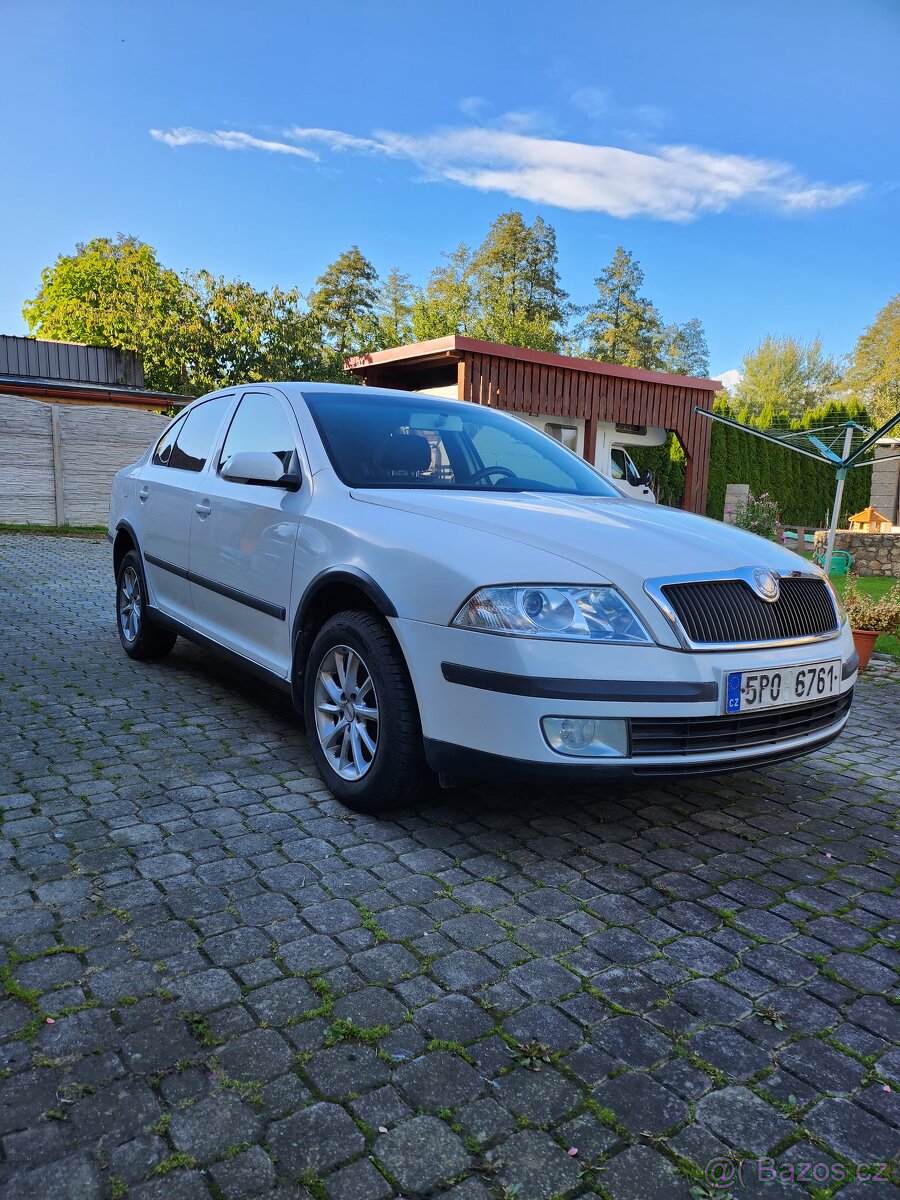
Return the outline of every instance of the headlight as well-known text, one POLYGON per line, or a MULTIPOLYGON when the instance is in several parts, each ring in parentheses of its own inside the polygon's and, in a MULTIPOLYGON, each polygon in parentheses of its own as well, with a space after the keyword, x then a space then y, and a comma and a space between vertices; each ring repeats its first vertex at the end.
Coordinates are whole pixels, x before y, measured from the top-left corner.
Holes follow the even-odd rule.
POLYGON ((536 584, 511 587, 494 587, 481 589, 468 599, 454 617, 452 624, 457 627, 494 633, 542 638, 613 643, 651 643, 652 639, 629 604, 615 588, 607 586, 575 587, 536 584))

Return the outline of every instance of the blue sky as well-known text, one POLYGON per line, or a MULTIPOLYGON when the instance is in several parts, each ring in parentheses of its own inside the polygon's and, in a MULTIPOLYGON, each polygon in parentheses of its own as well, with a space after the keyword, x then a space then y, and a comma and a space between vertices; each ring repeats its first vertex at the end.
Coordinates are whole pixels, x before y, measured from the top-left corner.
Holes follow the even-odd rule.
POLYGON ((6 1, 0 5, 4 145, 0 211, 0 332, 25 333, 20 304, 37 289, 41 268, 89 237, 124 231, 154 244, 163 263, 308 290, 326 263, 355 241, 384 274, 395 264, 418 280, 461 240, 476 245, 497 213, 513 208, 546 217, 558 230, 562 279, 577 303, 590 299, 593 279, 620 242, 639 256, 649 294, 669 321, 700 317, 706 327, 714 375, 738 366, 743 352, 768 332, 823 337, 827 351, 843 354, 900 284, 900 90, 897 86, 900 10, 898 0, 673 0, 546 2, 368 0, 144 3, 6 1))

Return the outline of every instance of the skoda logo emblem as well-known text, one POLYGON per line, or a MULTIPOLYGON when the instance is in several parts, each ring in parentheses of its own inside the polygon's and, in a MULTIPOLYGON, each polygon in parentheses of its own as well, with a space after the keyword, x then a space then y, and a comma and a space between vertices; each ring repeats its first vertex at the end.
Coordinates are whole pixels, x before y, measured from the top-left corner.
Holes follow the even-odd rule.
POLYGON ((758 568, 753 570, 752 579, 754 589, 760 597, 772 603, 778 599, 780 590, 778 580, 769 570, 758 568))

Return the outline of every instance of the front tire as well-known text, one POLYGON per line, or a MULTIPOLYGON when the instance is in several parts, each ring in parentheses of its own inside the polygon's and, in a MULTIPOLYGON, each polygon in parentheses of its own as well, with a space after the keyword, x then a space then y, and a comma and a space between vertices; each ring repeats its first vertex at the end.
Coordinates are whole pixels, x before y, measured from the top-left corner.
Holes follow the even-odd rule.
POLYGON ((117 627, 122 647, 131 658, 144 661, 162 658, 170 652, 175 643, 177 635, 154 622, 147 612, 147 589, 140 556, 136 550, 129 550, 120 562, 116 579, 116 605, 117 627))
POLYGON ((403 656, 388 628, 372 614, 348 610, 327 620, 312 644, 304 676, 304 711, 311 752, 324 783, 342 803, 356 811, 380 812, 409 794, 425 773, 421 727, 413 688, 403 656))

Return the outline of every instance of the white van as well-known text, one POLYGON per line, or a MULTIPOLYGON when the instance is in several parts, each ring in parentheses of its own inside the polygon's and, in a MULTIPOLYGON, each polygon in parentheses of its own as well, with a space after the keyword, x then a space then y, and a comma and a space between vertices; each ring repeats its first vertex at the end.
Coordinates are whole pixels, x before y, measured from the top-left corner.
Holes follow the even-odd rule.
MULTIPOLYGON (((641 427, 602 421, 598 426, 593 465, 611 480, 626 498, 655 503, 656 497, 652 487, 652 471, 640 472, 628 452, 627 446, 660 446, 666 443, 667 435, 666 429, 641 427)), ((561 424, 557 418, 517 414, 537 428, 555 438, 568 448, 584 456, 584 420, 574 419, 561 424)))

